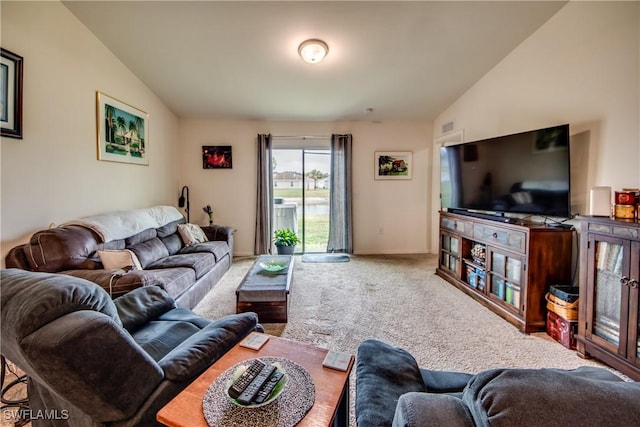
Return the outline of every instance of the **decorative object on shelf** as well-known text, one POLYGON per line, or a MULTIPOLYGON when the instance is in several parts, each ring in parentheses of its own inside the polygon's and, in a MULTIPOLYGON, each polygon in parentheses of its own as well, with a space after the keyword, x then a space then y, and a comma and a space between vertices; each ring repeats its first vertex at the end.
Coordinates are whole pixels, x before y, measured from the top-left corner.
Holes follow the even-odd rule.
POLYGON ((190 208, 189 199, 189 190, 188 186, 184 186, 182 187, 181 196, 179 197, 178 206, 181 208, 185 208, 185 211, 187 215, 187 223, 189 223, 190 222, 189 217, 189 206, 190 208), (185 191, 186 193, 186 200, 185 197, 185 191), (185 199, 186 201, 186 207, 185 204, 185 199))
POLYGON ((374 178, 377 180, 405 180, 412 179, 412 171, 413 167, 412 158, 412 152, 375 152, 374 171, 374 178))
POLYGON ((23 92, 23 58, 5 49, 0 49, 0 86, 3 88, 0 91, 0 113, 1 135, 6 137, 22 139, 22 114, 23 92))
POLYGON ((232 169, 232 146, 202 146, 203 169, 232 169))
POLYGON ((486 260, 486 248, 483 244, 475 243, 472 247, 471 251, 471 255, 474 261, 479 264, 484 265, 486 260))
POLYGON ((203 211, 208 215, 209 221, 209 226, 212 226, 213 224, 213 212, 211 207, 209 204, 203 207, 203 211))
POLYGON ((149 165, 148 154, 149 142, 147 138, 149 133, 148 114, 119 100, 110 97, 98 91, 96 95, 97 113, 97 133, 98 155, 99 160, 145 165, 149 165))
POLYGON ((295 251, 295 247, 300 241, 298 237, 290 228, 284 228, 274 231, 274 241, 279 255, 292 255, 295 251))

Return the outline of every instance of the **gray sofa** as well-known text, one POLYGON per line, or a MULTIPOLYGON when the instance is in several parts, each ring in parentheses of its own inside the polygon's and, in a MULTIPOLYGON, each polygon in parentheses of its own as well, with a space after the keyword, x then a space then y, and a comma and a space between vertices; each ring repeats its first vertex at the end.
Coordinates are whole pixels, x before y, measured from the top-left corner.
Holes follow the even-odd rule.
POLYGON ((147 426, 160 425, 155 419, 157 411, 251 331, 262 331, 255 313, 242 313, 215 320, 207 320, 184 308, 178 308, 165 291, 155 285, 139 288, 113 300, 104 289, 86 280, 66 275, 9 269, 0 271, 0 310, 2 354, 24 371, 28 378, 29 412, 33 426, 147 426))
POLYGON ((402 349, 377 340, 366 340, 358 347, 356 371, 356 418, 358 427, 375 427, 392 426, 396 427, 431 426, 463 427, 486 426, 500 427, 529 426, 640 426, 640 382, 627 382, 605 369, 594 367, 583 367, 573 370, 549 369, 493 369, 474 374, 421 369, 411 355, 402 349))
POLYGON ((186 246, 178 230, 178 226, 187 222, 176 208, 169 206, 157 206, 150 208, 115 212, 83 218, 69 222, 57 227, 39 231, 32 235, 29 242, 11 249, 5 259, 6 267, 42 272, 59 273, 87 279, 101 286, 114 298, 140 287, 157 285, 167 291, 180 307, 193 308, 213 287, 231 266, 233 255, 233 228, 224 226, 202 227, 209 241, 186 246), (104 269, 98 250, 119 251, 130 249, 141 262, 141 270, 119 269, 104 269))

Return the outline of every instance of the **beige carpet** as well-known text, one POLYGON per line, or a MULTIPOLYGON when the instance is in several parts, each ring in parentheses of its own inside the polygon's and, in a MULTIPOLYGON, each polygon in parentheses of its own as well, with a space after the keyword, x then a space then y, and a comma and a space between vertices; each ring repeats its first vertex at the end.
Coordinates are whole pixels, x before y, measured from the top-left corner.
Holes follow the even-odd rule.
MULTIPOLYGON (((437 258, 431 255, 400 255, 396 256, 352 256, 349 263, 304 263, 296 256, 289 312, 289 322, 285 324, 263 324, 268 333, 326 348, 355 353, 359 343, 368 338, 376 338, 404 348, 414 355, 420 366, 431 369, 473 372, 496 367, 515 367, 538 368, 542 367, 575 368, 582 365, 598 365, 596 361, 580 359, 574 351, 567 349, 543 333, 528 335, 522 334, 513 326, 434 274, 437 258)), ((216 286, 193 311, 212 319, 235 313, 235 289, 253 262, 253 258, 235 259, 231 268, 216 286)), ((355 424, 353 412, 355 389, 355 368, 351 376, 351 422, 355 424)))

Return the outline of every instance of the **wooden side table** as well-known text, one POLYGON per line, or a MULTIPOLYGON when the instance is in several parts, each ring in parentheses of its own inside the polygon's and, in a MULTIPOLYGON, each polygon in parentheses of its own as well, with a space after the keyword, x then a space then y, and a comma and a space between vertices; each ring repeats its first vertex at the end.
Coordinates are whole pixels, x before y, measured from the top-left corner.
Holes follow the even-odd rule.
POLYGON ((234 365, 249 359, 265 356, 283 357, 295 362, 305 368, 312 377, 315 387, 315 404, 297 426, 349 426, 349 377, 354 361, 353 356, 346 372, 323 367, 322 363, 329 350, 270 335, 269 341, 258 351, 242 347, 238 344, 217 361, 157 413, 157 421, 172 427, 209 427, 203 415, 202 401, 207 391, 216 378, 234 365))

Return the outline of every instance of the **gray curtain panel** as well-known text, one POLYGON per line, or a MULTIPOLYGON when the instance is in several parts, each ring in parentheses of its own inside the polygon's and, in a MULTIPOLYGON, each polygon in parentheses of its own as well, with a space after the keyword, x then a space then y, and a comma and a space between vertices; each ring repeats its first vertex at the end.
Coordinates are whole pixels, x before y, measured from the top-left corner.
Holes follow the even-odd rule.
POLYGON ((332 134, 331 141, 330 201, 329 234, 327 252, 353 253, 352 235, 352 134, 342 135, 332 134))
POLYGON ((271 253, 272 231, 272 194, 273 184, 271 151, 272 149, 272 138, 270 134, 257 134, 258 159, 257 164, 257 186, 256 219, 254 253, 256 255, 271 253))

